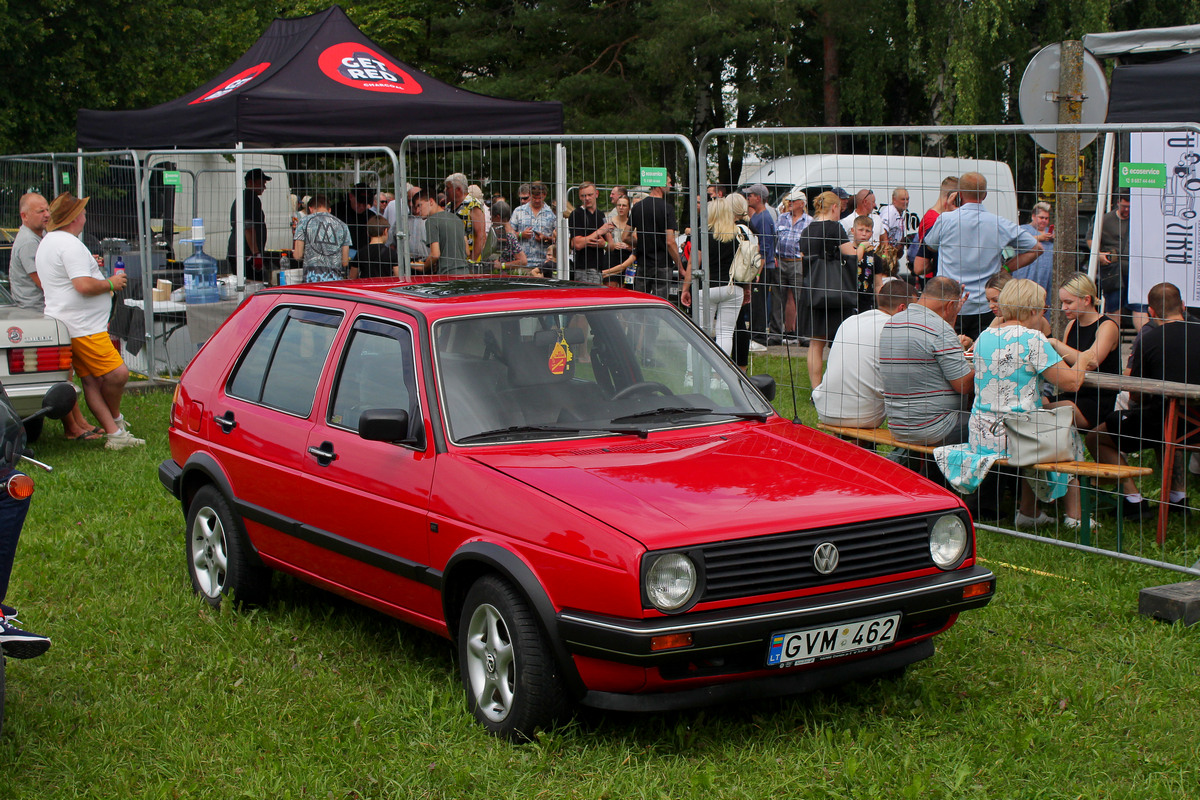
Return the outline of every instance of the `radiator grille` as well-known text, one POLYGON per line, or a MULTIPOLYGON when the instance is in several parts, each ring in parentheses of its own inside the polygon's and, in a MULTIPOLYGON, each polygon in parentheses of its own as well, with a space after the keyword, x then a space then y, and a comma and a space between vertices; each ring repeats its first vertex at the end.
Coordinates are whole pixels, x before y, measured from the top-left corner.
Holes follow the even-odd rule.
POLYGON ((702 546, 706 588, 702 600, 715 600, 790 591, 829 584, 865 579, 934 566, 929 551, 928 519, 924 517, 907 517, 815 530, 793 532, 702 546), (839 567, 830 575, 822 575, 815 570, 812 560, 814 549, 826 540, 835 544, 840 554, 839 567))

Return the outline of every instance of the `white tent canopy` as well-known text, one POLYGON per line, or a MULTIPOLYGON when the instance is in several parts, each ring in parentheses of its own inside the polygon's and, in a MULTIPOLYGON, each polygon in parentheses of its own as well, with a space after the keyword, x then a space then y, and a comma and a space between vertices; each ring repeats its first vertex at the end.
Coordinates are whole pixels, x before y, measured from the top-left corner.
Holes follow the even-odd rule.
POLYGON ((1200 24, 1165 28, 1157 28, 1083 35, 1082 41, 1085 48, 1099 58, 1111 58, 1125 55, 1175 51, 1182 52, 1200 50, 1200 24))

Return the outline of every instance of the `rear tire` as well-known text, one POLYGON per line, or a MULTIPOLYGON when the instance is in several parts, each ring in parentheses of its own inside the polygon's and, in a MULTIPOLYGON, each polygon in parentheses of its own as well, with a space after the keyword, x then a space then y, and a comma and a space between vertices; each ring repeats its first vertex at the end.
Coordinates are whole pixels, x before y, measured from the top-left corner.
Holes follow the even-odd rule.
POLYGON ((517 742, 534 740, 539 729, 548 729, 567 712, 567 698, 562 679, 547 638, 525 600, 508 582, 493 574, 477 580, 468 591, 460 616, 457 635, 461 677, 468 708, 478 722, 495 735, 517 742))
POLYGON ((189 508, 187 519, 186 551, 188 568, 193 590, 214 608, 220 605, 223 597, 230 596, 238 605, 262 605, 268 596, 271 575, 270 570, 256 564, 241 519, 232 512, 226 499, 215 486, 207 485, 197 492, 189 508))

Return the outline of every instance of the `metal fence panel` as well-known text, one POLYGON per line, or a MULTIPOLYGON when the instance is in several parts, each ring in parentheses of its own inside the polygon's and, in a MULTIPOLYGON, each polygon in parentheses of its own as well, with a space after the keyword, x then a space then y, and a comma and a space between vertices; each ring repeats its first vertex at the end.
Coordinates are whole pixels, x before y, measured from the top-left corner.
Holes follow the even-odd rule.
MULTIPOLYGON (((1061 308, 1060 285, 1077 270, 1099 279, 1102 309, 1122 324, 1118 362, 1124 368, 1134 347, 1134 335, 1146 323, 1146 289, 1165 280, 1182 288, 1185 305, 1200 308, 1195 253, 1200 126, 1192 125, 1113 125, 1105 126, 1017 126, 837 128, 711 130, 701 141, 701 219, 707 219, 709 194, 724 194, 764 184, 774 218, 789 214, 789 193, 803 193, 810 211, 821 193, 844 188, 850 207, 833 213, 835 219, 849 215, 847 236, 852 238, 856 211, 872 217, 862 236, 873 238, 881 224, 874 215, 901 222, 892 235, 901 239, 901 247, 867 247, 869 259, 848 258, 857 273, 860 291, 842 317, 872 309, 879 284, 893 277, 920 287, 929 276, 916 277, 910 245, 921 217, 938 203, 942 181, 969 171, 983 173, 989 188, 983 207, 1014 223, 1031 225, 1030 212, 1041 202, 1049 204, 1051 229, 1028 229, 1054 252, 1015 272, 1045 286, 1051 334, 1061 337, 1068 320, 1061 308), (1119 182, 1143 151, 1162 163, 1148 172, 1164 176, 1164 185, 1132 188, 1132 277, 1123 276, 1098 223, 1114 204, 1119 182), (1083 141, 1078 169, 1038 149, 1029 133, 1073 132, 1083 141), (908 214, 893 214, 908 199, 908 214)), ((747 359, 751 372, 771 371, 780 383, 778 407, 813 425, 819 421, 811 393, 821 383, 823 414, 831 415, 844 385, 843 365, 856 362, 850 333, 836 343, 832 325, 823 343, 812 323, 829 316, 808 301, 809 279, 800 258, 799 280, 792 286, 785 271, 770 268, 753 288, 750 312, 738 325, 756 344, 747 359), (825 367, 829 358, 839 365, 832 379, 825 367)), ((1192 490, 1180 499, 1186 456, 1176 457, 1174 501, 1161 534, 1154 519, 1118 521, 1124 493, 1134 489, 1153 501, 1164 500, 1155 450, 1162 450, 1162 432, 1143 440, 1147 449, 1126 455, 1128 463, 1155 467, 1155 472, 1117 490, 1110 485, 1100 492, 1099 527, 1084 533, 1064 527, 1062 507, 1046 506, 1055 520, 1022 535, 1200 575, 1200 543, 1184 512, 1200 499, 1192 490)), ((1022 477, 1006 474, 990 479, 968 499, 985 527, 1012 533, 1022 477)), ((986 255, 963 245, 968 261, 1016 267, 1015 251, 986 255)), ((991 318, 989 306, 981 303, 986 275, 980 276, 971 308, 985 324, 991 318)), ((1200 366, 1200 352, 1172 354, 1200 366)), ((945 480, 928 460, 923 467, 934 480, 945 480)), ((710 254, 702 251, 698 272, 705 276, 710 254)), ((787 256, 794 255, 787 237, 780 237, 787 256)))

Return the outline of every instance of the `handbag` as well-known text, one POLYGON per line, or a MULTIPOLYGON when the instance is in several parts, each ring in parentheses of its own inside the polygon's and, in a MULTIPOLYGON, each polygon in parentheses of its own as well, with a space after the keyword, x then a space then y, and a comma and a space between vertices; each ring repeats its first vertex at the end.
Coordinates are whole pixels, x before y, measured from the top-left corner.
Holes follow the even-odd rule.
POLYGON ((834 307, 857 306, 858 300, 856 277, 846 266, 840 253, 835 256, 823 253, 808 264, 808 295, 810 304, 814 307, 834 307))
POLYGON ((1075 433, 1072 425, 1073 411, 1069 405, 1052 409, 1039 409, 1027 412, 1009 412, 1001 418, 1008 435, 1007 459, 1010 465, 1022 467, 1042 463, 1050 463, 1074 460, 1073 439, 1075 433))

